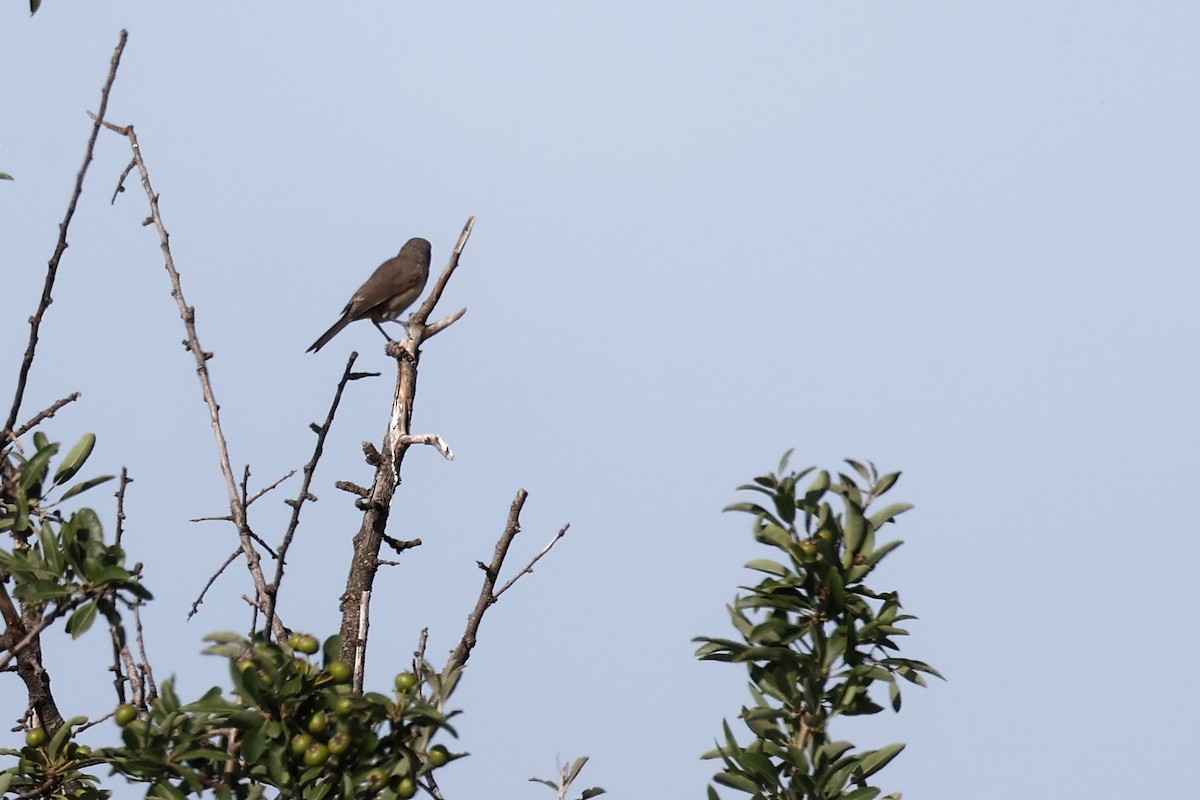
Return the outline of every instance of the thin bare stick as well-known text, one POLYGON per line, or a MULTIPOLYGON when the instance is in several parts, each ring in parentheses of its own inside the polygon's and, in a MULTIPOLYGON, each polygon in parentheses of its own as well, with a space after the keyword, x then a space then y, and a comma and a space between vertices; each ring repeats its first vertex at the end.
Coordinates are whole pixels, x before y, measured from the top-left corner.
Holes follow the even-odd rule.
POLYGON ((98 118, 94 124, 86 146, 84 162, 77 174, 74 188, 64 217, 59 226, 59 235, 54 253, 49 261, 41 298, 36 312, 30 319, 30 336, 18 376, 14 398, 3 431, 12 431, 20 411, 29 373, 34 359, 40 326, 46 310, 53 301, 52 294, 58 268, 63 254, 68 246, 67 233, 81 195, 85 177, 91 162, 101 126, 101 121, 106 113, 110 92, 114 83, 122 54, 128 37, 127 31, 121 29, 118 43, 111 58, 109 74, 102 89, 98 118))
MULTIPOLYGON (((261 565, 261 556, 256 548, 246 515, 245 500, 239 489, 233 470, 220 418, 220 408, 213 391, 207 365, 212 354, 203 350, 199 341, 195 321, 195 308, 188 305, 182 288, 180 275, 175 266, 169 244, 169 235, 161 215, 158 194, 154 191, 136 134, 132 126, 118 127, 102 120, 104 126, 125 136, 129 141, 132 153, 150 208, 150 221, 158 232, 165 265, 172 287, 172 295, 175 299, 187 334, 186 347, 193 355, 205 402, 208 408, 222 474, 225 480, 231 514, 257 597, 264 600, 268 595, 268 587, 261 565)), ((277 639, 283 637, 284 626, 274 616, 267 620, 277 639)))
POLYGON ((268 618, 273 618, 277 605, 279 592, 286 562, 286 556, 299 525, 301 510, 305 501, 317 499, 311 493, 310 489, 317 465, 323 453, 323 449, 345 389, 354 374, 353 366, 358 356, 357 352, 352 352, 348 359, 341 378, 334 393, 325 421, 320 427, 312 426, 317 435, 312 456, 309 461, 303 468, 303 476, 300 489, 296 498, 284 501, 292 508, 291 517, 279 549, 274 577, 268 588, 267 609, 268 618))
POLYGON ((536 555, 515 575, 494 593, 493 597, 498 600, 500 596, 515 584, 522 576, 532 573, 534 565, 544 557, 567 532, 570 526, 569 523, 561 528, 550 542, 536 555))
POLYGON ((54 416, 58 410, 72 402, 77 401, 81 396, 80 392, 75 392, 62 398, 37 414, 14 431, 6 431, 6 437, 14 441, 27 433, 43 421, 54 416))
POLYGON ((199 606, 203 604, 205 595, 225 569, 235 560, 242 551, 240 547, 233 551, 207 581, 195 601, 194 601, 187 617, 189 620, 198 612, 199 606))
POLYGON ((402 341, 388 343, 386 350, 397 361, 397 377, 393 402, 383 446, 377 462, 369 455, 376 467, 375 478, 368 496, 362 500, 364 512, 361 526, 353 541, 354 550, 342 603, 342 660, 353 663, 365 656, 366 640, 359 638, 363 609, 360 605, 362 598, 368 597, 380 565, 379 552, 383 542, 402 462, 409 445, 405 438, 411 436, 411 423, 421 345, 428 336, 428 328, 425 323, 457 267, 475 220, 472 216, 465 224, 447 265, 425 301, 406 323, 407 334, 402 341))
POLYGON ((140 678, 140 694, 135 694, 133 699, 139 708, 147 708, 158 697, 156 684, 148 657, 145 644, 142 620, 140 614, 141 602, 133 603, 132 610, 135 621, 136 640, 138 647, 138 671, 140 678))
POLYGON ((252 496, 246 499, 246 505, 248 506, 268 493, 276 488, 295 474, 296 470, 292 469, 275 481, 261 489, 252 496))
POLYGON ((487 565, 477 562, 484 575, 483 584, 475 606, 469 616, 465 630, 458 644, 452 652, 446 666, 447 671, 465 665, 477 641, 477 636, 484 614, 498 599, 500 595, 514 584, 522 575, 530 573, 533 567, 565 534, 570 525, 563 527, 549 544, 512 578, 497 591, 495 587, 511 544, 521 529, 520 514, 528 493, 522 488, 517 493, 511 507, 505 527, 497 542, 491 563, 487 565))
POLYGON ((128 485, 134 481, 128 477, 127 468, 122 467, 119 479, 119 485, 118 490, 114 493, 117 503, 115 530, 114 540, 116 545, 120 546, 122 540, 126 515, 124 506, 126 493, 128 485))
POLYGON ((497 601, 493 591, 508 550, 516 536, 520 531, 520 513, 528 494, 524 489, 519 489, 511 505, 507 521, 502 533, 496 544, 491 564, 486 566, 481 562, 476 562, 484 573, 484 580, 475 606, 468 618, 466 627, 446 666, 446 670, 465 665, 477 640, 477 634, 484 615, 489 607, 497 601))

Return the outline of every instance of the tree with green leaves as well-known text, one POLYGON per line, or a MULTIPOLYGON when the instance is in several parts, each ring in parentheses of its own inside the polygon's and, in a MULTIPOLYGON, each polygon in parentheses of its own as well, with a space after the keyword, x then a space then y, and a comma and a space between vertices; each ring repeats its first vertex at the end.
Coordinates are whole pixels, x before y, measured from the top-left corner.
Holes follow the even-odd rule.
MULTIPOLYGON (((903 743, 856 753, 851 743, 832 739, 830 729, 837 717, 876 714, 884 709, 871 693, 878 686, 886 686, 890 706, 898 712, 902 703, 898 677, 923 687, 925 675, 941 676, 926 663, 897 655, 896 638, 908 634, 899 624, 914 617, 902 613, 898 592, 873 590, 864 582, 900 541, 878 542, 878 531, 911 506, 897 502, 875 510, 874 503, 894 486, 901 473, 879 474, 873 464, 846 461, 858 478, 809 469, 787 472, 788 453, 775 472, 739 488, 761 494, 766 500, 735 503, 726 509, 752 515, 754 539, 778 552, 776 559, 755 559, 746 566, 764 578, 736 598, 728 610, 740 639, 700 638, 700 659, 744 664, 749 672, 751 701, 739 715, 753 738, 742 745, 727 722, 718 746, 705 756, 724 763, 714 781, 762 800, 871 800, 882 792, 868 781, 902 751, 903 743), (806 487, 800 483, 816 472, 806 487)), ((720 797, 715 788, 708 787, 710 800, 720 797)))
MULTIPOLYGON (((313 478, 347 386, 375 375, 354 370, 357 353, 349 356, 322 423, 308 426, 315 437, 310 461, 260 490, 250 488, 250 467, 235 475, 201 336, 170 247, 167 227, 133 125, 115 125, 105 115, 127 36, 122 30, 93 124, 85 155, 30 327, 11 406, 0 430, 0 531, 8 540, 0 549, 0 668, 12 666, 26 692, 15 712, 25 733, 24 747, 0 751, 0 796, 102 800, 112 794, 96 772, 101 767, 145 788, 146 797, 172 800, 212 795, 221 800, 269 798, 405 800, 420 791, 440 799, 437 771, 467 754, 451 751, 454 711, 448 704, 476 644, 484 615, 567 531, 566 525, 517 574, 502 580, 527 494, 518 490, 489 563, 481 560, 482 585, 459 642, 442 665, 427 659, 423 632, 408 663, 399 664, 386 686, 372 690, 365 676, 372 596, 386 548, 398 557, 422 543, 389 536, 393 497, 406 453, 413 446, 431 446, 448 459, 453 455, 441 436, 410 430, 422 344, 462 318, 465 308, 433 322, 429 319, 466 246, 474 220, 469 218, 434 289, 405 325, 405 337, 386 346, 396 365, 396 386, 381 443, 364 454, 373 476, 367 487, 341 481, 362 519, 350 542, 345 589, 336 599, 342 618, 339 632, 323 638, 293 631, 285 622, 290 610, 280 600, 288 551, 296 543, 303 512, 314 501, 313 478), (33 414, 23 407, 71 223, 99 135, 123 136, 131 148, 131 167, 143 187, 184 331, 188 354, 194 359, 230 503, 225 520, 236 543, 235 558, 216 568, 212 581, 234 560, 245 566, 252 585, 247 632, 211 634, 206 654, 227 660, 230 688, 213 687, 196 699, 182 698, 170 679, 158 682, 142 636, 140 609, 153 599, 137 565, 129 566, 122 537, 128 474, 122 469, 116 492, 115 536, 106 537, 100 513, 89 507, 72 508, 80 494, 114 478, 111 474, 76 480, 92 453, 97 438, 89 432, 60 459, 61 445, 45 436, 41 424, 80 398, 76 392, 33 414), (115 710, 99 719, 63 715, 56 701, 41 640, 58 623, 75 639, 94 629, 102 618, 112 641, 112 664, 77 670, 76 680, 112 681, 115 710), (256 502, 297 475, 289 520, 283 531, 250 524, 256 502), (113 745, 92 748, 77 740, 80 732, 110 721, 120 733, 113 745)), ((562 778, 564 790, 576 779, 585 759, 579 759, 562 778)))

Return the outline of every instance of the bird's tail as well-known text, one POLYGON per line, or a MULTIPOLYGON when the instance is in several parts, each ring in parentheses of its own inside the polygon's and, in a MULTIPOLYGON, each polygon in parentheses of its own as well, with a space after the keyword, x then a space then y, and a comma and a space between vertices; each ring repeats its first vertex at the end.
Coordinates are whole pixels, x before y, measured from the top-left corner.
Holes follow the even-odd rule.
POLYGON ((307 352, 314 352, 318 351, 324 346, 346 326, 351 321, 348 313, 346 313, 332 326, 308 348, 307 352))

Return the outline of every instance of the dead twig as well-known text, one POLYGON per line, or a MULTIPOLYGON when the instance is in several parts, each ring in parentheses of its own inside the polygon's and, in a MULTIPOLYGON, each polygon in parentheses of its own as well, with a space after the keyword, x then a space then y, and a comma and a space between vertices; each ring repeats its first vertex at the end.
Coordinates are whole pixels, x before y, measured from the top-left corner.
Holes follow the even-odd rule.
POLYGON ((12 431, 19 413, 36 350, 40 326, 46 310, 53 301, 52 294, 60 261, 68 245, 67 233, 81 195, 85 177, 92 161, 96 143, 128 35, 126 30, 120 30, 118 43, 111 58, 109 73, 102 89, 98 116, 93 116, 94 124, 86 146, 84 161, 77 175, 65 215, 59 226, 59 235, 53 255, 49 261, 42 294, 36 312, 30 319, 30 336, 18 375, 14 398, 3 431, 12 431))
POLYGON ((521 529, 520 514, 528 493, 522 488, 517 493, 511 507, 505 527, 497 542, 490 565, 476 562, 484 574, 483 584, 474 608, 468 617, 467 625, 459 642, 452 652, 445 669, 447 671, 464 666, 477 642, 477 634, 485 613, 520 577, 531 572, 533 567, 567 532, 569 525, 563 526, 552 540, 512 578, 496 590, 499 575, 513 541, 521 529))
MULTIPOLYGON (((146 224, 152 224, 158 233, 165 266, 172 286, 172 296, 176 301, 186 333, 185 347, 193 356, 205 403, 208 408, 221 470, 225 480, 232 520, 258 599, 265 600, 268 596, 268 585, 261 566, 261 557, 255 545, 255 539, 248 523, 244 493, 239 493, 239 486, 234 474, 220 417, 220 407, 215 397, 207 365, 212 356, 201 347, 195 322, 196 315, 195 308, 188 305, 182 287, 180 275, 175 265, 169 244, 169 235, 161 214, 158 195, 153 188, 145 161, 133 126, 116 126, 100 118, 98 123, 126 137, 131 147, 133 160, 149 203, 150 215, 146 224)), ((283 636, 284 626, 273 616, 267 620, 277 639, 283 636)), ((193 605, 193 615, 197 606, 193 605)))
MULTIPOLYGON (((368 611, 363 604, 368 601, 381 562, 379 556, 403 459, 411 440, 411 423, 421 345, 430 335, 425 323, 457 267, 475 220, 471 216, 465 224, 446 266, 428 297, 406 323, 407 337, 386 347, 397 360, 397 378, 393 403, 383 446, 377 460, 369 453, 368 458, 376 465, 375 478, 369 494, 362 501, 364 512, 362 524, 353 541, 354 551, 342 601, 342 660, 356 664, 365 657, 366 642, 361 623, 368 611)), ((454 318, 460 318, 465 309, 454 318)))
POLYGON ((307 464, 302 468, 303 476, 300 489, 296 497, 285 501, 292 509, 291 517, 279 549, 274 577, 268 587, 267 608, 268 619, 274 615, 286 562, 286 556, 299 525, 301 510, 306 500, 317 500, 310 490, 317 465, 323 453, 324 445, 331 428, 346 386, 354 378, 353 366, 358 356, 357 352, 351 352, 336 389, 324 422, 321 426, 310 425, 317 435, 312 456, 307 464))

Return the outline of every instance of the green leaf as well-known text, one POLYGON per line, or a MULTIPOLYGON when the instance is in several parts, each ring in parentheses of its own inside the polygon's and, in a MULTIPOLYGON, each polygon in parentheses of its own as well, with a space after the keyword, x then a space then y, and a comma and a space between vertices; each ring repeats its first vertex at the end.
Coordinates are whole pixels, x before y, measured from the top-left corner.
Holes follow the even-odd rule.
POLYGON ((48 523, 44 523, 39 530, 38 535, 42 558, 49 570, 56 575, 60 575, 65 567, 65 563, 58 538, 48 523))
POLYGON ((184 706, 183 710, 196 713, 205 713, 218 714, 238 710, 239 706, 227 700, 219 687, 213 686, 201 698, 184 706))
POLYGON ((872 488, 872 494, 876 497, 881 496, 894 486, 901 474, 898 470, 897 472, 889 473, 879 478, 872 488))
POLYGON ((867 778, 879 771, 898 755, 906 746, 902 743, 896 743, 863 754, 860 759, 861 778, 867 778))
POLYGON ((861 476, 864 481, 871 482, 871 473, 860 463, 851 459, 844 459, 845 463, 849 465, 861 476))
POLYGON ((47 751, 52 758, 57 758, 65 743, 70 740, 73 728, 85 724, 88 720, 86 716, 76 716, 66 721, 52 737, 48 746, 47 751))
POLYGON ((31 15, 36 14, 41 4, 41 0, 30 0, 30 7, 31 15))
POLYGON ((108 481, 116 477, 112 475, 104 475, 88 479, 67 489, 63 494, 59 501, 63 501, 108 481))
POLYGON ((758 792, 758 785, 742 774, 730 772, 719 772, 714 777, 714 781, 720 784, 751 794, 758 792))
POLYGON ((39 580, 22 584, 14 589, 14 594, 21 600, 38 604, 42 604, 58 600, 64 600, 72 594, 71 590, 52 580, 39 580))
POLYGON ((806 499, 810 500, 814 500, 820 497, 829 487, 831 483, 831 477, 829 472, 825 470, 821 470, 806 492, 806 499))
POLYGON ((88 630, 93 624, 96 618, 98 609, 95 601, 88 601, 71 615, 66 624, 65 629, 73 638, 77 638, 88 630))
POLYGON ((32 458, 23 465, 20 471, 19 488, 27 491, 35 485, 43 481, 48 469, 48 462, 57 452, 59 448, 58 443, 51 443, 47 447, 39 449, 32 458))
POLYGON ((157 800, 187 800, 186 794, 172 784, 166 778, 154 783, 145 796, 157 800))
POLYGON ((872 526, 877 529, 881 527, 885 523, 893 521, 894 517, 914 507, 911 503, 895 503, 889 505, 877 512, 871 515, 869 519, 872 526))
MULTIPOLYGON (((0 180, 7 180, 11 181, 15 179, 7 173, 0 172, 0 180)), ((40 2, 40 0, 31 0, 31 4, 35 2, 40 2)))
POLYGON ((778 576, 784 576, 788 574, 789 570, 781 564, 775 561, 767 559, 756 559, 745 564, 746 568, 778 576))
POLYGON ((581 795, 580 800, 590 800, 590 798, 606 793, 606 790, 600 787, 593 787, 584 791, 581 795))
POLYGON ((242 752, 248 762, 253 763, 259 762, 269 742, 263 732, 262 727, 256 727, 244 731, 242 738, 242 752))
POLYGON ((61 485, 74 476, 89 458, 94 448, 96 441, 96 436, 92 433, 86 433, 69 452, 57 469, 53 481, 54 485, 61 485))
POLYGON ((848 793, 844 793, 839 796, 839 800, 872 800, 879 795, 881 790, 875 787, 863 787, 848 793))
POLYGON ((759 528, 756 533, 756 538, 761 542, 779 547, 785 547, 790 543, 792 538, 788 531, 779 525, 771 524, 767 524, 759 528))
POLYGON ((568 768, 565 774, 565 782, 568 784, 574 781, 581 770, 586 764, 589 759, 587 756, 583 756, 571 764, 568 768))

